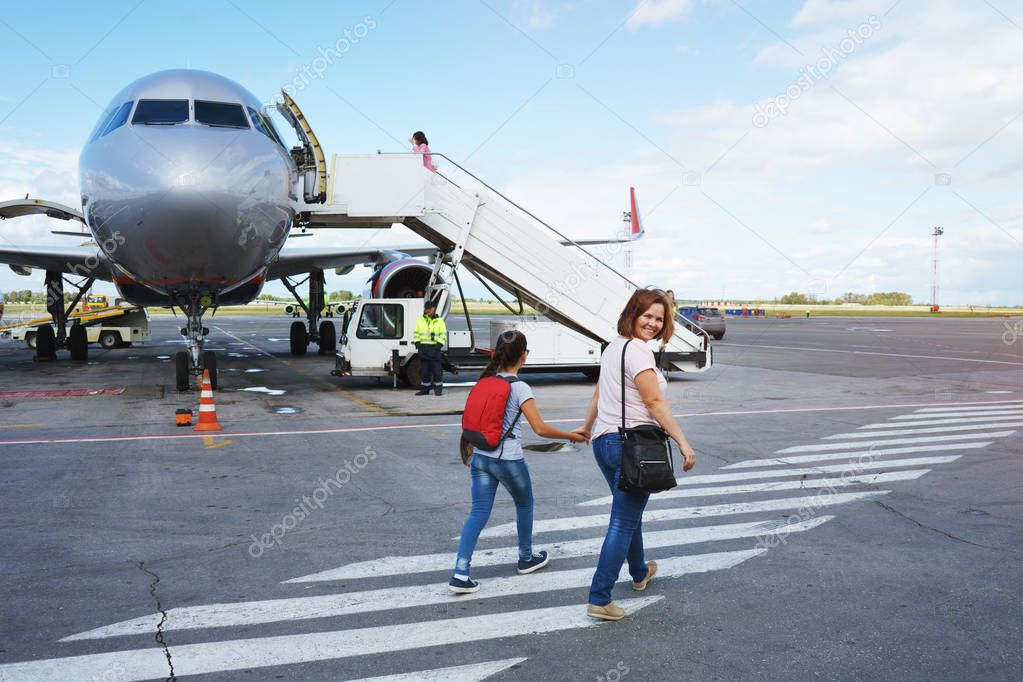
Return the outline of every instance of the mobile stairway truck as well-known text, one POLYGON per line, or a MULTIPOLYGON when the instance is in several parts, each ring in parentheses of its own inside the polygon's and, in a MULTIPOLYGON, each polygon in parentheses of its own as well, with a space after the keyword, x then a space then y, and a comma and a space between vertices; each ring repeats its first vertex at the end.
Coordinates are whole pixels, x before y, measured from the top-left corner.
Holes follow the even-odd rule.
MULTIPOLYGON (((394 299, 368 299, 360 301, 344 314, 333 376, 358 376, 393 377, 415 388, 420 385, 420 363, 412 337, 416 321, 423 315, 424 298, 398 298, 394 299)), ((580 372, 594 380, 599 374, 601 343, 562 325, 533 318, 510 317, 506 320, 490 321, 489 346, 477 345, 471 321, 466 314, 469 330, 449 330, 443 358, 445 371, 477 374, 489 363, 496 340, 502 332, 514 329, 527 334, 531 352, 521 372, 580 372)))

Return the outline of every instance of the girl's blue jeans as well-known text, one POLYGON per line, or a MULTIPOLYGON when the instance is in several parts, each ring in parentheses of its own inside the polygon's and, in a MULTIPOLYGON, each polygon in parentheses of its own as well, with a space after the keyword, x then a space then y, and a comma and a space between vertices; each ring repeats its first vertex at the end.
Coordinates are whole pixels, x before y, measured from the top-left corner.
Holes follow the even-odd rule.
POLYGON ((627 560, 632 580, 639 582, 647 576, 647 565, 645 561, 642 534, 642 515, 650 495, 618 490, 621 455, 621 441, 618 433, 608 433, 594 439, 592 443, 595 459, 611 490, 613 498, 608 529, 601 549, 595 574, 592 580, 588 602, 593 605, 604 606, 610 602, 612 590, 619 577, 623 563, 627 560))
POLYGON ((532 557, 533 498, 529 471, 524 459, 504 460, 476 454, 472 457, 470 465, 472 504, 472 509, 462 529, 454 574, 469 576, 471 558, 479 537, 490 516, 499 484, 509 491, 515 504, 519 551, 519 560, 526 561, 532 557))

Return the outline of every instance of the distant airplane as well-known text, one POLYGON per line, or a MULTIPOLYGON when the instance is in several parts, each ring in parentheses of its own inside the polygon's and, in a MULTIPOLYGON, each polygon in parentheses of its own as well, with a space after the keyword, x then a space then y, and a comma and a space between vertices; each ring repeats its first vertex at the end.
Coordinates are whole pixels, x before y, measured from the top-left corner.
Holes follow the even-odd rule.
MULTIPOLYGON (((437 253, 437 247, 281 249, 294 227, 390 227, 379 220, 357 221, 322 210, 327 194, 326 163, 318 141, 294 101, 287 94, 276 109, 293 126, 301 144, 289 151, 256 97, 234 81, 209 72, 180 69, 153 73, 130 84, 111 99, 80 155, 81 211, 50 201, 27 198, 0 203, 0 219, 39 214, 62 220, 77 220, 87 227, 96 246, 62 247, 0 247, 0 260, 18 274, 29 275, 32 268, 46 271, 47 308, 56 325, 39 327, 36 338, 37 357, 54 359, 58 348, 68 347, 74 360, 88 357, 84 330, 74 326, 66 333, 68 315, 95 280, 113 281, 123 299, 138 305, 181 309, 187 321, 181 331, 187 350, 174 355, 178 390, 189 387, 189 378, 209 369, 216 385, 216 354, 202 348, 209 331, 202 325, 203 315, 219 306, 244 304, 256 298, 267 280, 281 279, 306 313, 306 321, 291 324, 291 353, 303 356, 311 340, 327 355, 337 348, 334 322, 320 319, 324 303, 324 270, 333 268, 342 275, 361 263, 377 265, 366 289, 377 296, 402 297, 423 294, 433 269, 430 264, 413 258, 437 253), (307 275, 308 305, 301 296, 291 278, 307 275), (70 306, 62 305, 65 281, 79 290, 70 306), (76 284, 65 275, 81 277, 76 284)), ((54 230, 56 234, 88 237, 89 233, 54 230)))

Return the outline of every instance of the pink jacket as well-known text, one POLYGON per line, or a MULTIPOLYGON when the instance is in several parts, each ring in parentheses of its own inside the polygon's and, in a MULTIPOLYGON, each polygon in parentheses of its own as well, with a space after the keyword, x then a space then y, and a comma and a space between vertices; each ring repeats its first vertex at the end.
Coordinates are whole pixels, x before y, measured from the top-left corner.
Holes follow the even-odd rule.
POLYGON ((432 155, 429 148, 426 144, 413 145, 413 151, 423 153, 423 166, 432 172, 437 172, 437 169, 432 160, 432 155))

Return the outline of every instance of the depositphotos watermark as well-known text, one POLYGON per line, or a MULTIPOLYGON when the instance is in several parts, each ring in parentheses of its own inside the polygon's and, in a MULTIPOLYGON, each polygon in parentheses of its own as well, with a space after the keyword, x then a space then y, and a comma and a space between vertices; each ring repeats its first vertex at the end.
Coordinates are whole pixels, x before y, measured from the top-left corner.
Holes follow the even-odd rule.
POLYGON ((317 510, 322 509, 325 503, 334 493, 339 491, 364 469, 378 456, 371 446, 362 451, 351 460, 345 460, 343 465, 330 478, 318 478, 318 485, 312 493, 294 501, 298 504, 291 511, 283 516, 281 520, 260 536, 251 535, 252 542, 247 550, 253 558, 259 558, 267 550, 280 546, 285 535, 317 510))
POLYGON ((312 81, 322 79, 326 71, 338 61, 342 59, 359 41, 367 36, 371 30, 377 27, 377 23, 372 16, 367 15, 350 29, 346 28, 333 45, 325 48, 321 46, 317 48, 318 55, 309 63, 302 66, 290 83, 284 85, 282 89, 290 96, 294 97, 296 93, 301 91, 308 87, 312 81))
POLYGON ((817 82, 829 78, 833 69, 865 42, 870 39, 881 26, 881 20, 875 15, 871 15, 868 20, 855 29, 848 29, 846 38, 840 41, 837 47, 821 48, 822 56, 814 63, 805 65, 799 69, 800 76, 780 93, 770 100, 757 103, 752 119, 753 127, 764 128, 772 119, 785 115, 792 103, 814 87, 817 82))
POLYGON ((1018 320, 1013 324, 1011 326, 1009 322, 1003 322, 1005 329, 1002 335, 1002 342, 1006 345, 1014 345, 1023 335, 1023 320, 1018 320))

